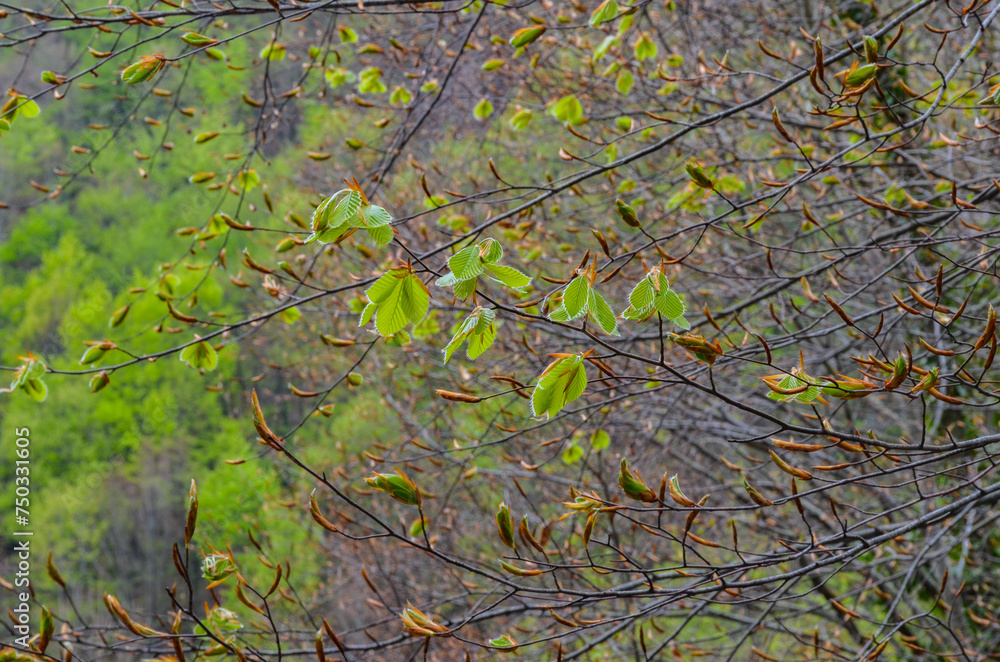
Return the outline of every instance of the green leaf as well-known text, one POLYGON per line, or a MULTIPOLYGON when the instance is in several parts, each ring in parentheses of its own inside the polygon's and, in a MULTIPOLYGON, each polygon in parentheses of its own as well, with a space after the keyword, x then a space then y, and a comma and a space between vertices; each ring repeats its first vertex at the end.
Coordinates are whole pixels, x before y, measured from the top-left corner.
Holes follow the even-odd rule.
POLYGON ((638 311, 644 311, 652 305, 656 293, 648 277, 642 279, 633 289, 629 295, 629 301, 632 307, 638 311))
POLYGON ((381 80, 382 72, 378 67, 368 67, 360 72, 359 76, 360 80, 358 87, 359 92, 364 93, 377 94, 387 92, 386 84, 381 80))
POLYGON ((531 283, 532 279, 518 270, 508 266, 495 264, 487 264, 486 268, 492 278, 508 287, 518 290, 528 287, 531 283))
POLYGON ((878 68, 876 64, 866 64, 856 69, 845 76, 843 80, 846 87, 859 87, 876 75, 878 68))
POLYGON ((523 48, 536 40, 548 29, 544 26, 537 25, 529 27, 523 28, 516 31, 509 40, 509 43, 516 48, 523 48))
POLYGON ((495 312, 488 309, 482 309, 481 313, 476 323, 469 341, 469 347, 467 351, 467 356, 473 360, 482 354, 495 340, 497 333, 497 326, 495 320, 495 312))
POLYGON ((487 99, 483 99, 475 106, 474 115, 477 119, 486 119, 494 112, 494 108, 491 102, 487 99))
POLYGON ((516 648, 517 644, 509 635, 503 635, 503 636, 490 640, 489 644, 496 648, 516 648))
POLYGON ((524 109, 519 109, 512 117, 510 120, 510 126, 516 130, 522 130, 529 125, 534 116, 532 111, 524 109))
POLYGON ((562 296, 563 306, 571 319, 575 319, 587 313, 590 300, 590 293, 591 289, 590 284, 586 277, 582 276, 577 276, 565 289, 562 296))
POLYGON ((402 290, 401 305, 408 319, 414 324, 418 323, 426 316, 429 306, 429 292, 418 276, 412 275, 404 280, 402 290))
POLYGON ((361 315, 359 323, 359 327, 363 327, 369 323, 377 308, 377 304, 373 303, 369 303, 369 304, 365 306, 361 313, 361 315))
POLYGON ((365 293, 370 302, 377 304, 383 302, 397 286, 399 281, 407 272, 402 269, 396 269, 388 272, 379 278, 365 293))
POLYGON ((237 181, 243 191, 247 192, 251 190, 256 186, 260 185, 260 178, 256 170, 250 169, 252 170, 244 170, 239 173, 237 177, 237 181))
POLYGON ((110 382, 109 374, 105 371, 102 371, 90 379, 89 386, 91 393, 96 393, 101 390, 103 390, 110 382))
POLYGON ((487 238, 478 244, 481 259, 488 264, 493 264, 499 261, 503 256, 503 247, 499 242, 491 238, 487 238))
POLYGON ((467 318, 459 326, 452 338, 442 351, 445 364, 449 361, 452 355, 469 336, 476 323, 473 319, 474 313, 467 318))
POLYGON ((666 318, 671 320, 683 315, 685 311, 685 306, 677 294, 671 290, 661 291, 661 293, 654 299, 654 304, 658 312, 666 318))
POLYGON ((479 356, 494 342, 496 335, 495 312, 478 306, 459 327, 452 339, 443 351, 446 364, 454 352, 467 338, 469 343, 467 353, 468 358, 473 360, 479 356))
POLYGON ((109 350, 107 347, 103 347, 100 345, 95 345, 87 348, 87 349, 79 361, 79 365, 90 365, 97 364, 109 350))
POLYGON ((185 32, 180 38, 186 43, 195 47, 203 47, 212 44, 217 43, 217 40, 194 32, 185 32))
POLYGON ((409 323, 419 323, 426 315, 429 305, 429 293, 418 277, 406 269, 394 269, 381 276, 365 293, 371 302, 362 313, 360 325, 366 325, 374 315, 376 330, 383 336, 390 336, 399 332, 409 323))
POLYGON ((560 305, 560 306, 554 309, 549 315, 549 320, 556 322, 562 322, 564 323, 570 321, 570 317, 566 310, 564 306, 560 305))
POLYGON ((619 38, 613 35, 607 35, 604 39, 593 52, 592 57, 592 61, 596 63, 605 56, 610 48, 619 46, 621 42, 619 38))
POLYGON ((280 315, 283 321, 288 324, 292 324, 301 318, 301 312, 295 307, 291 307, 285 309, 281 311, 280 315))
POLYGON ((435 283, 437 286, 444 287, 452 287, 459 281, 451 271, 438 279, 435 283))
POLYGON ((636 59, 640 62, 647 59, 654 59, 657 55, 658 49, 655 43, 651 40, 647 34, 643 33, 637 41, 636 41, 634 49, 636 59))
POLYGON ((328 211, 329 215, 327 222, 328 227, 333 228, 349 222, 356 215, 362 204, 362 196, 356 191, 351 190, 349 191, 345 190, 335 194, 335 198, 340 193, 347 192, 347 194, 339 199, 336 205, 332 210, 328 211))
POLYGON ((604 429, 598 429, 591 434, 590 441, 592 450, 599 451, 604 449, 610 446, 610 436, 604 429))
POLYGON ((534 416, 546 415, 550 418, 558 414, 566 404, 578 398, 584 392, 587 383, 586 372, 582 355, 575 354, 570 356, 564 356, 551 363, 539 377, 531 398, 532 410, 534 416))
POLYGON ((355 31, 348 27, 344 26, 339 26, 338 29, 340 37, 342 43, 354 43, 358 41, 358 37, 355 31))
POLYGON ((48 390, 47 387, 41 379, 28 379, 19 388, 26 393, 33 399, 38 402, 42 402, 46 399, 48 390))
MULTIPOLYGON (((125 68, 121 75, 121 79, 128 84, 138 84, 146 81, 150 79, 163 67, 164 63, 163 57, 151 56, 142 56, 139 61, 125 68)), ((27 117, 35 116, 20 109, 21 114, 27 117)))
POLYGON ((478 281, 478 277, 466 280, 458 281, 454 288, 454 293, 456 297, 463 300, 469 298, 475 291, 478 281))
POLYGON ((571 465, 579 461, 584 456, 584 451, 581 447, 574 443, 571 443, 564 451, 562 455, 562 459, 565 464, 571 465))
POLYGON ((591 26, 596 27, 601 24, 615 18, 619 12, 619 8, 616 0, 604 0, 591 15, 589 22, 591 26))
POLYGON ((411 93, 405 87, 399 86, 394 89, 394 90, 390 98, 391 103, 404 106, 408 105, 412 99, 411 93))
POLYGON ((616 83, 616 88, 618 92, 624 95, 629 94, 634 82, 632 74, 626 70, 622 70, 619 74, 616 83))
POLYGON ((602 330, 609 336, 618 336, 617 323, 614 313, 603 297, 592 289, 589 307, 591 316, 602 330))
POLYGON ((639 310, 630 305, 622 314, 622 318, 630 320, 640 320, 648 317, 650 313, 647 309, 639 310))
POLYGON ((370 237, 380 245, 384 245, 390 243, 394 237, 394 233, 391 227, 387 225, 365 228, 370 237))
POLYGON ((181 353, 179 358, 182 362, 186 362, 190 367, 197 369, 203 369, 207 371, 211 371, 215 369, 218 363, 218 356, 214 348, 207 341, 201 341, 188 346, 181 353))
POLYGON ((379 303, 375 315, 375 323, 377 331, 383 336, 391 336, 404 328, 407 323, 407 314, 403 305, 404 279, 400 278, 398 283, 384 300, 379 303))
POLYGON ((360 208, 357 213, 356 218, 361 220, 363 226, 369 228, 389 225, 393 220, 390 214, 383 208, 379 206, 369 205, 360 208))
POLYGON ((327 81, 330 86, 334 88, 348 82, 354 82, 357 78, 353 72, 343 67, 334 67, 326 70, 325 75, 327 81))
POLYGON ((551 114, 558 120, 565 123, 576 124, 580 123, 583 118, 583 110, 582 105, 578 99, 573 95, 568 95, 563 97, 552 106, 550 110, 551 114))
POLYGON ((484 272, 484 266, 480 257, 478 246, 473 245, 465 248, 459 251, 448 260, 448 265, 452 272, 458 280, 462 281, 477 277, 484 272))
POLYGON ((273 43, 265 46, 260 52, 260 58, 275 61, 284 59, 286 54, 286 47, 277 43, 273 43))

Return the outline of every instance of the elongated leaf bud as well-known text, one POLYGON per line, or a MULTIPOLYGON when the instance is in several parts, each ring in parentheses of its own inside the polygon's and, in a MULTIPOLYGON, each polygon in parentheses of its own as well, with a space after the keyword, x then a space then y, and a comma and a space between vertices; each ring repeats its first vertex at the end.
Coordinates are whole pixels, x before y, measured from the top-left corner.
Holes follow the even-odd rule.
POLYGON ((513 524, 509 509, 505 502, 501 502, 495 517, 499 535, 504 545, 513 550, 516 549, 513 533, 513 524))

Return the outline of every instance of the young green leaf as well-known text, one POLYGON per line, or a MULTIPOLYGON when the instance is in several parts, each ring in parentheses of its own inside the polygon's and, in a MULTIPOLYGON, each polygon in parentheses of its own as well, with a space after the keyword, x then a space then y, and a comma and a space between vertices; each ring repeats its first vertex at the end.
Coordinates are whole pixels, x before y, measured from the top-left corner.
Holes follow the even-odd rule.
POLYGON ((573 279, 565 289, 562 296, 562 305, 568 315, 570 320, 576 319, 584 315, 588 312, 590 300, 591 285, 585 276, 580 275, 573 279))
POLYGON ((672 323, 685 330, 690 329, 690 324, 683 316, 686 311, 686 307, 682 298, 670 288, 669 281, 658 269, 654 269, 641 281, 632 290, 629 295, 630 306, 622 313, 622 318, 634 320, 642 320, 657 312, 672 323))
POLYGON ((636 41, 634 49, 636 59, 640 62, 647 59, 653 59, 657 56, 658 50, 657 46, 649 37, 646 33, 643 33, 637 41, 636 41))
POLYGON ((620 335, 617 329, 617 322, 614 313, 603 297, 591 288, 590 295, 589 312, 590 316, 605 333, 610 336, 616 336, 620 335))
POLYGON ((495 264, 487 264, 485 267, 491 278, 515 290, 521 290, 531 285, 532 279, 518 270, 508 266, 495 264))
POLYGON ((41 379, 47 369, 45 365, 29 353, 27 357, 19 357, 24 361, 14 374, 14 378, 10 385, 10 390, 20 390, 39 403, 47 398, 47 387, 41 379))
POLYGON ((286 54, 286 49, 284 45, 276 43, 272 43, 265 46, 260 52, 260 56, 262 59, 273 60, 283 60, 286 54))
POLYGON ((575 125, 580 123, 583 119, 583 107, 579 100, 573 95, 567 95, 558 100, 555 104, 552 105, 549 111, 558 121, 575 125))
POLYGON ((587 379, 583 356, 578 354, 560 356, 546 368, 539 377, 531 398, 533 416, 546 416, 550 418, 558 414, 566 404, 580 397, 586 389, 587 379))
POLYGON ((472 295, 475 290, 479 276, 486 272, 494 280, 519 291, 531 284, 531 279, 516 269, 496 263, 503 257, 503 249, 500 243, 490 237, 477 244, 469 246, 459 251, 448 260, 448 265, 451 271, 437 280, 436 285, 443 287, 453 287, 455 296, 460 299, 465 299, 472 295))
POLYGON ((613 19, 618 15, 619 9, 616 0, 604 0, 591 15, 589 20, 589 24, 594 27, 613 19))
POLYGON ((218 355, 212 345, 205 341, 202 341, 188 346, 181 353, 179 358, 182 362, 186 362, 190 367, 207 371, 211 371, 215 369, 218 363, 218 355))
POLYGON ((538 25, 519 29, 510 37, 509 43, 516 48, 522 48, 530 44, 539 38, 548 29, 544 26, 538 25))
POLYGON ((474 113, 475 117, 480 120, 488 118, 493 112, 494 108, 492 103, 488 99, 483 99, 475 106, 474 113))
POLYGON ((468 340, 467 357, 473 360, 482 354, 494 341, 496 336, 495 311, 478 306, 459 327, 452 339, 443 350, 445 364, 449 361, 453 353, 464 341, 468 340))
MULTIPOLYGON (((133 85, 144 82, 150 79, 164 67, 165 59, 160 55, 141 56, 139 61, 127 67, 122 71, 121 78, 123 82, 133 85)), ((25 116, 30 116, 22 111, 25 116)))

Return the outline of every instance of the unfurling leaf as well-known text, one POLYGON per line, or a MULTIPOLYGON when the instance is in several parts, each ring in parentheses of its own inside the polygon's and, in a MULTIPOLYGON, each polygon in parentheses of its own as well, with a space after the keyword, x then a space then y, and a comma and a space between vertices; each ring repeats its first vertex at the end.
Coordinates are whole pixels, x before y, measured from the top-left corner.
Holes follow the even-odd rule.
POLYGON ((592 13, 588 23, 594 27, 613 19, 619 14, 619 7, 616 0, 604 0, 592 13))
POLYGON ((743 479, 743 485, 750 498, 758 505, 763 507, 772 506, 775 504, 771 501, 765 498, 754 488, 750 484, 745 476, 743 479))
POLYGON ((217 585, 221 583, 237 571, 237 566, 234 558, 228 554, 218 552, 214 552, 205 556, 202 565, 202 576, 211 582, 211 585, 217 585))
POLYGON ((190 367, 207 371, 211 371, 215 369, 218 363, 218 356, 216 350, 207 341, 202 341, 191 344, 182 351, 179 358, 181 362, 187 363, 190 367))
POLYGON ((513 550, 516 549, 513 533, 513 521, 508 507, 505 502, 501 502, 495 517, 499 536, 504 545, 513 550))
POLYGON ((646 485, 637 472, 630 471, 627 461, 624 457, 620 462, 619 485, 629 498, 643 502, 651 503, 658 501, 657 494, 646 485))
POLYGON ((444 360, 446 364, 456 349, 468 339, 468 346, 467 355, 470 360, 474 360, 493 344, 497 334, 494 311, 487 308, 477 307, 459 327, 451 340, 442 351, 444 355, 444 360))
POLYGON ((479 275, 486 275, 493 280, 518 291, 522 290, 531 284, 532 279, 516 269, 497 263, 503 258, 503 249, 501 244, 492 238, 488 238, 477 244, 468 246, 449 257, 448 264, 451 271, 437 280, 435 284, 441 287, 453 287, 455 296, 460 299, 466 299, 476 291, 479 275))
POLYGON ((46 606, 41 606, 41 619, 39 637, 35 645, 38 651, 43 654, 51 640, 54 630, 54 624, 51 612, 46 606))
POLYGON ((139 61, 127 67, 122 71, 121 78, 125 83, 133 85, 144 82, 150 79, 164 67, 165 59, 161 54, 141 56, 139 61))
POLYGON ((110 382, 110 378, 107 371, 102 371, 90 379, 89 386, 91 393, 96 393, 104 389, 110 382))
POLYGON ((641 228, 641 224, 638 219, 634 208, 627 204, 620 198, 615 200, 616 210, 621 219, 629 226, 635 228, 641 228))
POLYGON ((386 474, 376 473, 365 479, 366 483, 372 487, 386 493, 394 499, 406 505, 416 506, 421 504, 421 494, 415 483, 397 468, 396 474, 386 474))
POLYGON ((448 632, 448 628, 438 623, 413 606, 408 601, 407 606, 400 615, 404 628, 407 632, 416 636, 422 636, 429 637, 443 634, 448 632))
POLYGON ((710 190, 714 188, 714 181, 708 175, 702 166, 692 161, 688 161, 685 165, 685 169, 692 182, 699 187, 710 190))
POLYGON ((669 494, 674 501, 680 505, 687 507, 695 507, 697 504, 691 499, 684 494, 680 487, 678 477, 676 474, 669 479, 669 494))
POLYGON ((578 354, 560 356, 546 368, 539 377, 531 398, 533 416, 546 416, 550 418, 559 413, 565 405, 581 396, 586 389, 587 378, 583 355, 578 354))
POLYGON ((489 645, 495 648, 509 650, 515 650, 519 644, 508 635, 502 635, 502 636, 489 640, 489 645))
POLYGON ((629 296, 630 306, 621 314, 625 319, 636 320, 644 320, 655 312, 667 319, 673 324, 684 330, 690 329, 690 324, 684 315, 687 306, 681 296, 671 289, 669 279, 657 268, 649 272, 646 277, 635 286, 629 296))
POLYGON ((510 37, 509 43, 516 48, 522 48, 530 44, 539 38, 547 29, 545 26, 538 25, 519 29, 510 37))
POLYGON ((534 568, 528 569, 519 567, 501 560, 500 565, 503 570, 513 575, 523 577, 540 575, 543 571, 540 569, 534 568))
POLYGON ((15 372, 9 388, 13 390, 20 390, 36 401, 41 403, 46 399, 48 390, 41 378, 47 371, 46 365, 29 353, 26 357, 17 357, 22 359, 23 363, 15 372))
POLYGON ((407 268, 398 268, 389 271, 377 280, 365 293, 370 302, 362 312, 359 326, 364 326, 374 317, 376 329, 381 336, 391 336, 400 332, 409 323, 419 323, 427 313, 429 306, 429 291, 420 278, 407 268))
POLYGON ((878 68, 876 64, 867 64, 859 67, 857 62, 850 68, 847 72, 843 80, 845 86, 849 88, 859 88, 874 77, 878 68))

